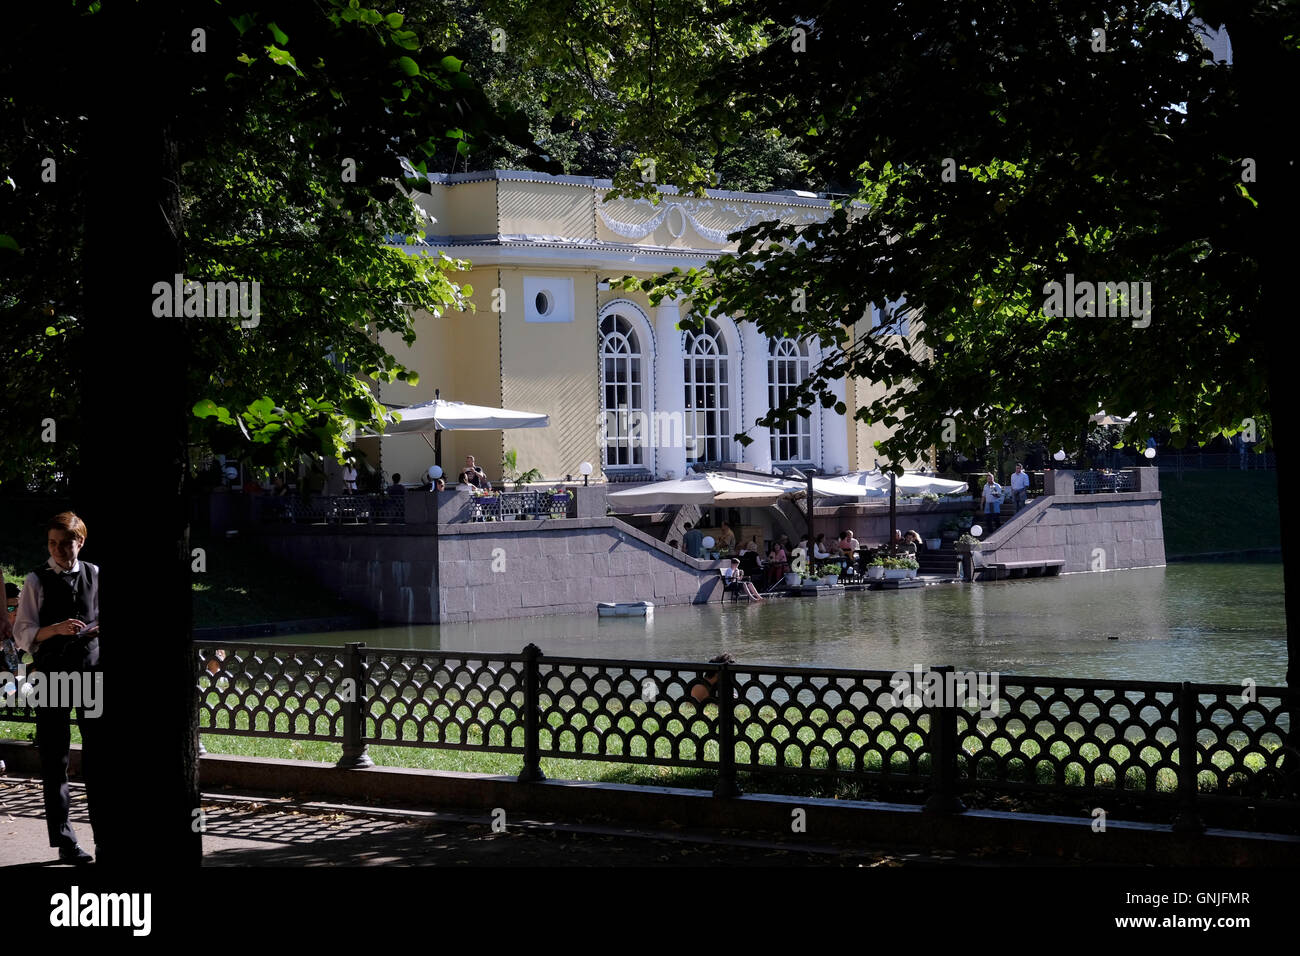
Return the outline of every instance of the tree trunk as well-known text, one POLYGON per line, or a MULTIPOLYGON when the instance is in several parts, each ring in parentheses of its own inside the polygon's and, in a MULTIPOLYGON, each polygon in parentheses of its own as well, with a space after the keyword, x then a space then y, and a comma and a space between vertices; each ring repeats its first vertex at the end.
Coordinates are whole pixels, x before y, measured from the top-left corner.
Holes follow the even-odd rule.
POLYGON ((1294 306, 1289 297, 1296 258, 1295 226, 1300 216, 1300 194, 1296 187, 1296 150, 1293 124, 1278 122, 1276 91, 1293 87, 1297 79, 1297 56, 1284 50, 1280 14, 1269 24, 1262 23, 1255 4, 1227 4, 1223 11, 1232 48, 1240 106, 1237 142, 1242 157, 1256 160, 1257 181, 1245 186, 1258 202, 1262 226, 1252 233, 1263 279, 1260 327, 1264 332, 1262 344, 1267 369, 1273 445, 1279 490, 1278 502, 1283 560, 1285 615, 1287 627, 1287 682, 1290 729, 1286 769, 1293 776, 1298 772, 1295 734, 1300 707, 1297 691, 1297 652, 1300 647, 1300 622, 1296 616, 1296 590, 1300 583, 1296 565, 1300 551, 1286 530, 1290 526, 1285 516, 1296 509, 1286 492, 1285 480, 1292 462, 1290 442, 1296 437, 1291 421, 1296 409, 1294 350, 1289 344, 1294 334, 1294 306))
POLYGON ((105 34, 83 73, 95 81, 87 85, 86 211, 83 268, 88 365, 82 370, 82 470, 94 479, 77 504, 88 522, 87 558, 102 566, 103 749, 96 757, 108 771, 107 789, 87 795, 98 807, 97 846, 101 863, 119 866, 197 866, 201 860, 201 837, 193 810, 198 807, 195 669, 192 658, 187 504, 185 499, 186 397, 185 332, 180 319, 154 317, 152 286, 182 272, 178 151, 159 92, 167 73, 158 56, 168 32, 152 10, 127 15, 121 7, 103 20, 105 34))

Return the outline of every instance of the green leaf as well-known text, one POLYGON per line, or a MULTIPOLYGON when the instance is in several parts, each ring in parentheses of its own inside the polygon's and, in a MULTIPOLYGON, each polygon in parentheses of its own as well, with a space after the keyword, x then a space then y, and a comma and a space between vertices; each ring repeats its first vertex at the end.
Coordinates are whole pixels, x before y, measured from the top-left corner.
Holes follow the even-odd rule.
POLYGON ((266 48, 269 58, 275 63, 282 66, 287 65, 297 70, 295 58, 288 52, 273 45, 268 45, 266 48))
POLYGON ((406 56, 399 58, 396 62, 400 69, 408 76, 416 76, 420 74, 420 70, 418 65, 414 60, 406 56))
POLYGON ((254 18, 249 14, 245 13, 237 17, 228 18, 242 36, 246 32, 254 25, 254 18))
POLYGON ((202 419, 219 415, 221 409, 210 399, 202 399, 194 404, 192 411, 195 417, 202 419))
POLYGON ((450 73, 458 73, 461 69, 463 61, 453 56, 449 56, 443 57, 440 63, 441 68, 450 73))
POLYGON ((369 403, 364 399, 358 396, 352 396, 344 400, 342 407, 343 414, 349 418, 361 421, 369 420, 372 413, 369 403))
POLYGON ((399 13, 390 13, 384 18, 389 27, 395 30, 401 26, 404 20, 403 14, 399 13))
POLYGON ((0 249, 6 249, 22 253, 21 248, 13 237, 5 234, 0 234, 0 249))
POLYGON ((287 45, 289 39, 287 35, 280 29, 276 23, 272 22, 267 25, 274 38, 276 43, 283 45, 287 45))

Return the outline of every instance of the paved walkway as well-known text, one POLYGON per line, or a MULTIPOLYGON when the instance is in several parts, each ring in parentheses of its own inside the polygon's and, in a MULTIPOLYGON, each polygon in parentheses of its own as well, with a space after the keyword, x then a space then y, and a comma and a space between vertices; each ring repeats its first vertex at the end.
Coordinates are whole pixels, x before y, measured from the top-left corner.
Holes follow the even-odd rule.
MULTIPOLYGON (((204 866, 377 866, 381 865, 590 866, 820 866, 881 867, 1025 863, 1025 858, 896 851, 848 844, 785 844, 766 837, 722 831, 690 831, 666 820, 653 834, 599 822, 565 823, 527 819, 505 820, 505 831, 495 832, 488 813, 373 808, 205 794, 204 866)), ((47 839, 39 778, 0 777, 0 866, 60 867, 47 839)), ((73 784, 73 823, 86 850, 94 852, 82 787, 73 784)))

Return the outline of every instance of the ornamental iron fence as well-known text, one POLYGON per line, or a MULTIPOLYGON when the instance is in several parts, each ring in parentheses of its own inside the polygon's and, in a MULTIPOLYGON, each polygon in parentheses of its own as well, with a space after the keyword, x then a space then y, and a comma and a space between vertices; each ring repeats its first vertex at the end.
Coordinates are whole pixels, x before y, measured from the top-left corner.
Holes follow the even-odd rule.
POLYGON ((370 495, 312 496, 305 498, 294 496, 262 496, 257 499, 257 515, 262 524, 374 524, 378 523, 397 524, 405 523, 405 495, 369 494, 370 495))
MULTIPOLYGON (((521 781, 544 779, 540 759, 559 758, 713 770, 717 796, 737 795, 737 773, 855 779, 928 794, 930 809, 961 809, 960 794, 975 790, 1054 794, 1164 803, 1177 812, 1181 827, 1197 828, 1197 806, 1277 807, 1300 811, 1300 753, 1289 737, 1295 705, 1286 688, 1193 683, 1047 678, 965 672, 943 667, 908 672, 545 656, 532 644, 519 654, 370 648, 361 643, 324 647, 254 642, 195 643, 200 731, 212 734, 322 741, 342 746, 341 767, 370 766, 370 745, 421 747, 521 755, 521 781)), ((32 721, 35 715, 10 690, 0 720, 32 721)))

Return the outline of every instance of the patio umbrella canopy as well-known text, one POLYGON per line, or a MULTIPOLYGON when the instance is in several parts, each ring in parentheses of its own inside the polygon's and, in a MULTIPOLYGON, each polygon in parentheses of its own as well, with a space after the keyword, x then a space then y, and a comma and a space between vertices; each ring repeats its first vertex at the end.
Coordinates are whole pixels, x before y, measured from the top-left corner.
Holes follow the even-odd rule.
POLYGON ((653 483, 609 494, 606 499, 612 508, 625 511, 651 505, 688 504, 707 506, 717 504, 729 504, 741 507, 770 505, 788 495, 791 490, 785 483, 774 480, 751 479, 708 473, 653 483))
MULTIPOLYGON (((895 478, 896 493, 903 495, 935 494, 940 495, 958 494, 968 491, 968 483, 922 475, 904 474, 895 478)), ((890 474, 877 471, 851 473, 840 477, 824 480, 829 484, 844 483, 850 485, 861 485, 877 489, 884 495, 889 495, 890 481, 890 474)))
POLYGON ((427 434, 431 432, 435 434, 435 442, 429 444, 435 453, 435 463, 441 468, 441 432, 447 430, 504 430, 522 428, 537 428, 549 426, 549 417, 544 414, 496 408, 438 399, 405 407, 389 409, 389 422, 381 437, 420 434, 428 441, 427 434), (401 416, 401 421, 394 421, 391 416, 394 412, 401 416))
POLYGON ((544 414, 496 408, 438 399, 429 402, 389 410, 402 416, 400 421, 390 421, 383 435, 408 434, 421 434, 444 430, 496 430, 547 427, 550 419, 544 414))

